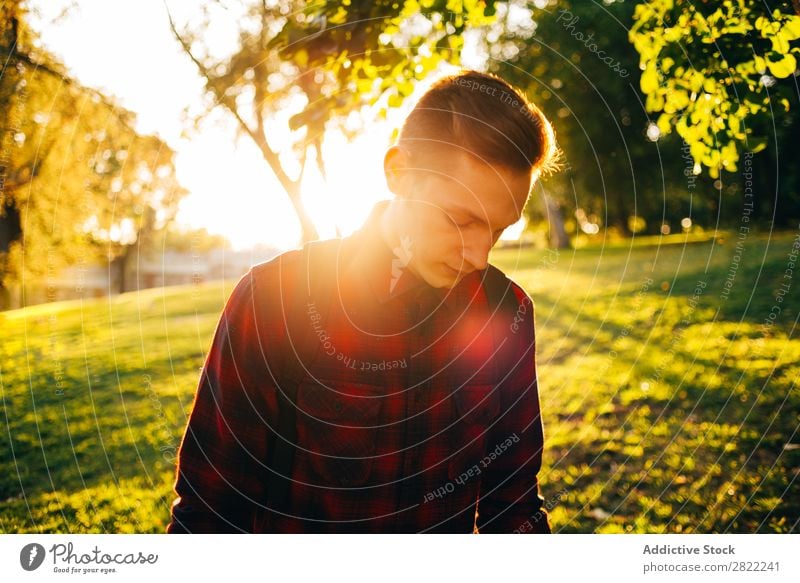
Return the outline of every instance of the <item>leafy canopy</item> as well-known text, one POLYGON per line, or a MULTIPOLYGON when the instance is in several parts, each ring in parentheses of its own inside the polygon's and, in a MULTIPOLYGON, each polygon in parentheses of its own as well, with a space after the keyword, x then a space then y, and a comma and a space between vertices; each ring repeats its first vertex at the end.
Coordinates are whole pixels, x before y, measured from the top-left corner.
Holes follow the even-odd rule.
MULTIPOLYGON (((778 80, 791 77, 797 69, 796 55, 800 54, 800 19, 788 1, 778 2, 779 8, 771 9, 764 2, 753 0, 725 0, 721 2, 700 2, 684 0, 654 0, 636 5, 630 39, 640 56, 641 88, 646 97, 646 110, 659 114, 657 124, 662 135, 675 131, 688 143, 695 164, 694 173, 699 174, 703 165, 715 179, 721 170, 735 171, 742 146, 755 153, 766 147, 766 140, 754 135, 753 126, 774 115, 774 104, 770 89, 778 80)), ((789 100, 779 98, 780 106, 788 110, 789 100)))

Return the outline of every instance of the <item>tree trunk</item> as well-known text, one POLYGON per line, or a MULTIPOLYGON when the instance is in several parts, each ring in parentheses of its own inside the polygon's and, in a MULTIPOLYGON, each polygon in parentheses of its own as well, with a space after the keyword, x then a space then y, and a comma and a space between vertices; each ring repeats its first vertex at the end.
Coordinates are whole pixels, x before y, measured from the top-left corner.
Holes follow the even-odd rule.
POLYGON ((5 284, 7 279, 8 267, 8 253, 11 243, 19 239, 22 233, 19 213, 14 206, 10 205, 4 209, 0 209, 0 243, 0 310, 4 310, 10 308, 10 293, 5 284))
POLYGON ((112 260, 112 273, 115 273, 117 278, 117 291, 121 294, 131 290, 127 289, 129 284, 128 279, 128 269, 135 245, 135 244, 131 245, 126 245, 120 256, 112 260))
MULTIPOLYGON (((5 310, 11 308, 11 291, 7 286, 8 259, 7 254, 11 243, 20 238, 22 233, 19 213, 7 191, 6 181, 12 164, 11 151, 13 140, 11 125, 14 93, 17 81, 17 72, 13 64, 9 64, 4 56, 5 64, 3 73, 0 77, 10 94, 0 93, 0 151, 0 309, 5 310)), ((4 0, 0 5, 0 52, 7 56, 18 50, 18 22, 19 0, 8 1, 4 0)))
POLYGON ((302 233, 302 242, 305 243, 319 239, 319 234, 302 200, 300 193, 299 184, 297 188, 293 188, 288 192, 290 200, 294 208, 300 224, 302 233))
POLYGON ((570 247, 570 240, 565 228, 563 214, 560 204, 547 194, 543 193, 543 200, 545 212, 548 221, 550 238, 549 236, 550 248, 557 249, 564 249, 570 247))
POLYGON ((628 218, 630 214, 628 210, 626 201, 622 189, 616 188, 614 197, 616 202, 613 214, 610 211, 609 214, 613 216, 613 224, 619 229, 621 234, 625 237, 631 237, 633 234, 628 223, 628 218))
POLYGON ((11 244, 20 238, 22 234, 21 224, 19 211, 12 205, 7 205, 4 209, 0 209, 0 253, 8 252, 11 244))

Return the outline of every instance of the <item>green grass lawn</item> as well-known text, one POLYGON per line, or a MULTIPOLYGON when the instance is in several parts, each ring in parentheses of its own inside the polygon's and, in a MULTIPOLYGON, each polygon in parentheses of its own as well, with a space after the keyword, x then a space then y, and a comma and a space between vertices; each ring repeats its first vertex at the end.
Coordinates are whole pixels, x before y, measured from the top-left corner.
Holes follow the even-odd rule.
MULTIPOLYGON (((800 513, 800 396, 796 385, 800 372, 800 342, 797 338, 800 281, 784 277, 795 233, 764 235, 750 233, 737 253, 735 234, 712 241, 683 243, 679 237, 652 244, 598 246, 562 251, 502 249, 492 259, 530 292, 536 305, 538 372, 547 442, 540 489, 551 509, 551 523, 555 532, 798 532, 800 513), (778 302, 781 283, 791 286, 778 302)), ((143 291, 109 299, 42 305, 0 314, 0 432, 0 532, 162 532, 169 517, 175 453, 186 422, 204 354, 232 282, 193 287, 143 291)))

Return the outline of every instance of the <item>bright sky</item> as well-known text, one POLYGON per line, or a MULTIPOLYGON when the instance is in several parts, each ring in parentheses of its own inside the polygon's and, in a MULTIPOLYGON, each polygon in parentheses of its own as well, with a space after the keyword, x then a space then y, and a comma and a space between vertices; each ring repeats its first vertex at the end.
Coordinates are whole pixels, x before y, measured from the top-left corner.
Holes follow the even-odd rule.
MULTIPOLYGON (((139 0, 135 2, 100 0, 79 0, 78 7, 65 18, 52 23, 68 0, 29 0, 42 16, 41 22, 32 21, 46 47, 58 56, 80 82, 116 96, 123 106, 137 113, 140 133, 156 133, 177 152, 176 169, 179 181, 190 193, 181 204, 177 222, 226 235, 238 250, 258 244, 289 248, 299 243, 299 223, 284 191, 249 138, 236 139, 233 122, 222 112, 206 122, 200 130, 184 137, 183 109, 195 111, 202 105, 202 82, 195 68, 172 36, 163 0, 139 0)), ((382 160, 393 128, 406 112, 398 111, 386 124, 376 125, 351 145, 338 136, 326 137, 327 188, 313 169, 308 173, 304 188, 304 200, 323 237, 335 235, 335 222, 346 235, 360 225, 375 201, 391 197, 383 179, 382 160)), ((206 40, 222 52, 230 46, 233 29, 222 23, 206 40)), ((178 24, 187 21, 195 4, 173 0, 168 3, 178 24)))

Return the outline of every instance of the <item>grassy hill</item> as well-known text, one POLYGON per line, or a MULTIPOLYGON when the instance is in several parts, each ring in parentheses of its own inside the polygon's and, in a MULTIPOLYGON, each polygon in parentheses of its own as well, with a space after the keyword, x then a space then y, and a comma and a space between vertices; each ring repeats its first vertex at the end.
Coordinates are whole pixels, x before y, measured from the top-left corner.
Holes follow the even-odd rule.
MULTIPOLYGON (((495 251, 493 260, 531 293, 536 307, 538 369, 546 439, 545 465, 539 477, 555 532, 798 532, 800 515, 800 394, 800 342, 797 337, 800 282, 786 271, 796 234, 749 235, 736 248, 737 236, 685 245, 679 237, 653 243, 553 251, 507 249, 495 251)), ((199 372, 220 311, 234 282, 148 291, 107 299, 51 304, 0 313, 0 421, 0 532, 162 532, 168 520, 175 455, 188 415, 199 372)))

